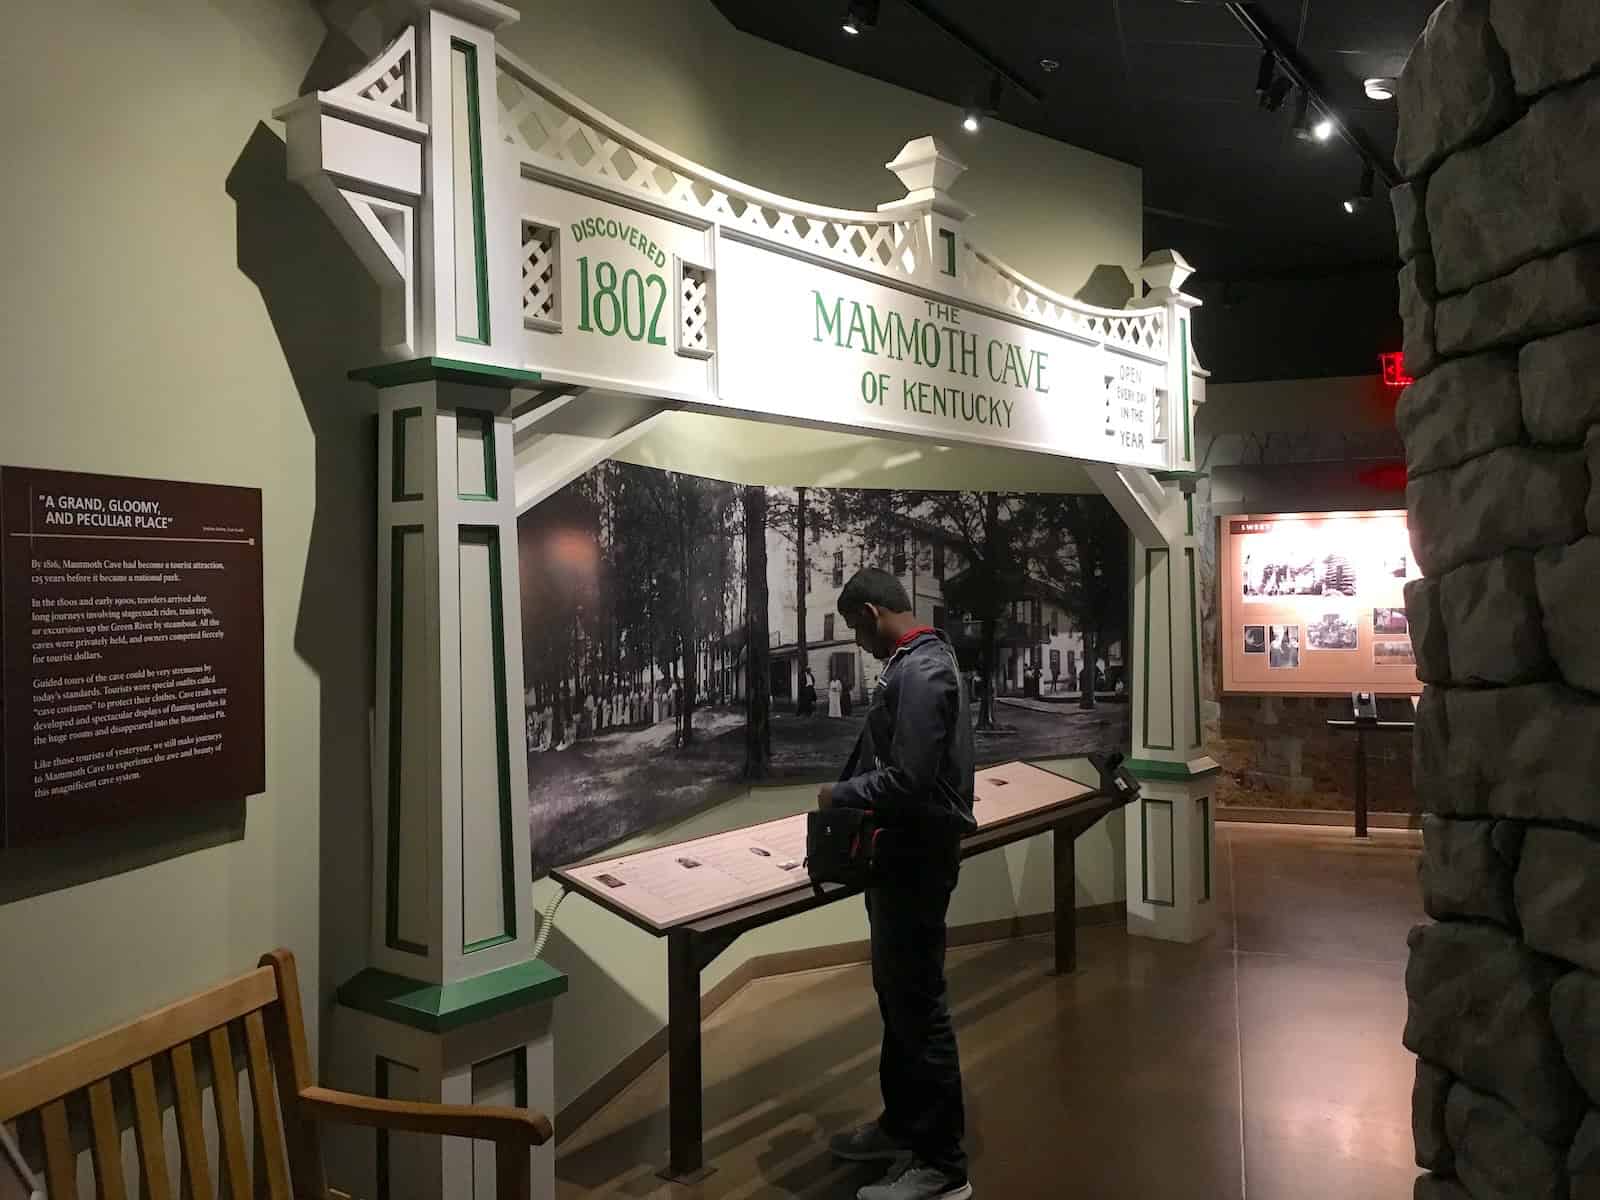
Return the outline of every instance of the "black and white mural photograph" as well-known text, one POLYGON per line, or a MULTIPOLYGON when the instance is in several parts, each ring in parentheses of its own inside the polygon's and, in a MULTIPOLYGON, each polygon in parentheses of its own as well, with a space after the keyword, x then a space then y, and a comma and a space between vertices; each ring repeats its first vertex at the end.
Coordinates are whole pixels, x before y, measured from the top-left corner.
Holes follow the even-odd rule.
POLYGON ((1318 650, 1356 650, 1359 645, 1359 626, 1353 615, 1339 612, 1329 612, 1317 620, 1308 623, 1306 631, 1308 648, 1318 650))
POLYGON ((753 784, 820 782, 836 777, 854 743, 882 665, 857 647, 835 604, 846 579, 864 565, 887 569, 901 581, 919 619, 949 635, 970 693, 979 764, 1126 749, 1131 735, 1125 664, 1130 536, 1103 496, 758 487, 607 461, 522 515, 519 525, 525 712, 535 876, 731 798, 753 784))

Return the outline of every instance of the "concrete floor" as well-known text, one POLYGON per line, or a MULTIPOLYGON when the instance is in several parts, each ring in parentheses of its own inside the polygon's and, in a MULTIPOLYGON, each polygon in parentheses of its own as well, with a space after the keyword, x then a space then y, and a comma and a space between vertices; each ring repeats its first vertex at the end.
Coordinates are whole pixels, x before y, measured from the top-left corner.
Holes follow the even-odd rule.
MULTIPOLYGON (((1363 846, 1346 830, 1286 826, 1218 825, 1219 933, 1203 945, 1184 947, 1128 938, 1119 926, 1081 930, 1078 974, 1065 979, 1049 976, 1049 940, 1027 939, 953 951, 949 972, 966 1081, 973 1183, 979 1196, 1200 1200, 1402 1200, 1414 1180, 1409 1118, 1412 1060, 1401 1046, 1407 929, 1423 919, 1415 876, 1419 834, 1379 831, 1363 846)), ((678 1198, 849 1197, 878 1172, 833 1164, 824 1147, 829 1134, 877 1114, 877 1014, 866 967, 843 967, 760 981, 741 992, 705 1025, 706 1157, 717 1172, 696 1186, 673 1186, 656 1179, 667 1148, 666 1065, 660 1062, 584 1127, 562 1133, 557 1195, 678 1198)))

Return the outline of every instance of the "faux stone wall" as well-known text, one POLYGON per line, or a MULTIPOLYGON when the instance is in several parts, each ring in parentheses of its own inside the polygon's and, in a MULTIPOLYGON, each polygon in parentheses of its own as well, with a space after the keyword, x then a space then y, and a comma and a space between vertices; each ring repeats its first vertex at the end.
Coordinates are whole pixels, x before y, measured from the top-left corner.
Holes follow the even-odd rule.
POLYGON ((1396 416, 1406 447, 1412 548, 1428 578, 1407 588, 1423 695, 1415 741, 1415 784, 1424 817, 1423 897, 1433 923, 1412 932, 1405 1045, 1418 1056, 1413 1118, 1419 1177, 1415 1196, 1497 1200, 1597 1200, 1600 1196, 1600 0, 1448 0, 1433 15, 1402 76, 1396 162, 1408 181, 1392 194, 1402 257, 1401 293, 1407 362, 1415 379, 1396 416))

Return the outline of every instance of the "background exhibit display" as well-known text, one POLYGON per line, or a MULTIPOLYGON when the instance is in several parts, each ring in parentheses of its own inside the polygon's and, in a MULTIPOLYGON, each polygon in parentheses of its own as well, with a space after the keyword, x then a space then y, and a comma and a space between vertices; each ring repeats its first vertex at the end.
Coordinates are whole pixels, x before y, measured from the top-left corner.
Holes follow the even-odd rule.
POLYGON ((879 566, 901 579, 921 621, 949 632, 973 696, 979 758, 986 762, 1124 749, 1130 736, 1123 658, 1128 580, 1127 530, 1102 496, 758 487, 608 460, 523 515, 519 522, 525 700, 534 871, 539 874, 728 797, 750 779, 823 780, 834 778, 856 738, 881 665, 857 647, 835 604, 845 581, 862 566, 879 566), (1099 706, 1079 707, 1091 662, 1099 706))
POLYGON ((1288 514, 1226 518, 1222 533, 1223 686, 1226 691, 1334 694, 1356 691, 1411 694, 1419 691, 1402 591, 1407 580, 1419 577, 1411 556, 1404 512, 1372 512, 1340 515, 1288 514))

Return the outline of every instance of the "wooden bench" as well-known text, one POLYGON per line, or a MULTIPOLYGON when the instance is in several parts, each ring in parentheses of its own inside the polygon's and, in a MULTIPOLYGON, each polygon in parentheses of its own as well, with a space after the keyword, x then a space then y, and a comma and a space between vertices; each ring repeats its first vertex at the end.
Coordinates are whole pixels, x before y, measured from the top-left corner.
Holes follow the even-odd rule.
POLYGON ((421 1134, 477 1139, 494 1142, 498 1200, 530 1200, 530 1150, 553 1136, 548 1117, 525 1109, 408 1103, 318 1088, 310 1072, 296 966, 291 952, 280 950, 263 956, 255 971, 0 1075, 0 1123, 13 1123, 30 1159, 41 1166, 51 1200, 77 1196, 78 1164, 69 1112, 87 1111, 87 1133, 97 1198, 123 1200, 127 1195, 118 1101, 130 1096, 141 1196, 154 1200, 217 1195, 234 1200, 264 1195, 274 1200, 323 1200, 331 1195, 323 1175, 319 1125, 330 1122, 421 1134), (215 1119, 220 1185, 213 1187, 202 1105, 202 1074, 209 1076, 215 1119), (177 1126, 178 1161, 169 1166, 163 1122, 162 1094, 170 1094, 177 1126), (237 1055, 242 1050, 253 1131, 242 1120, 237 1055), (246 1133, 254 1146, 254 1171, 246 1163, 246 1133))

